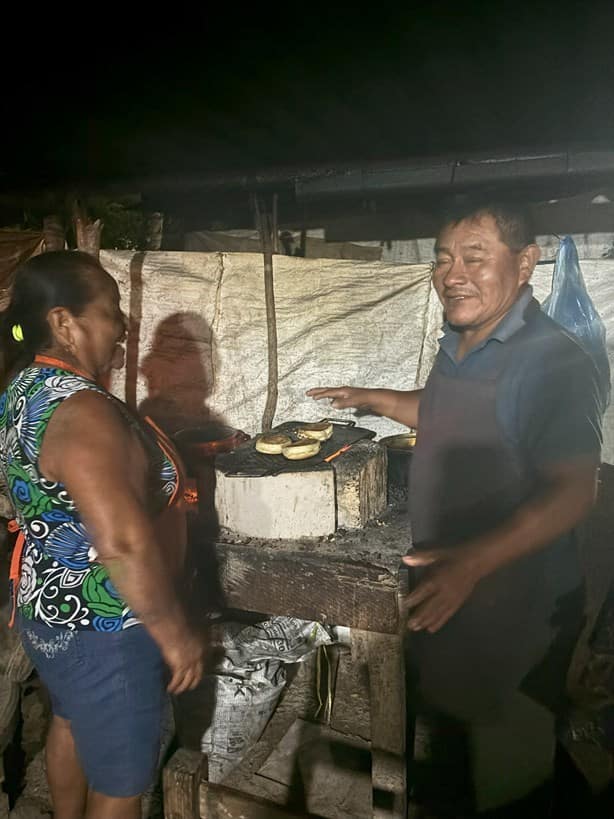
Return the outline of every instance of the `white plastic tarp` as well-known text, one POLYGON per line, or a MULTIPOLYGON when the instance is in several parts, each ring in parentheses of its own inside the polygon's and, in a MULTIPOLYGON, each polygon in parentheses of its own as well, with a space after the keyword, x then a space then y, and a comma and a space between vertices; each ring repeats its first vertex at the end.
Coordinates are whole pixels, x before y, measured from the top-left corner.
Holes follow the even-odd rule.
MULTIPOLYGON (((161 406, 168 414, 198 420, 208 412, 249 433, 259 432, 267 386, 267 332, 263 285, 263 263, 261 254, 144 253, 138 272, 129 252, 102 252, 101 261, 119 282, 124 309, 141 320, 137 340, 134 333, 128 344, 128 384, 124 370, 113 387, 120 396, 134 394, 130 364, 138 341, 137 402, 153 412, 161 406)), ((339 260, 316 260, 277 256, 274 263, 276 308, 278 331, 279 397, 275 422, 294 419, 315 420, 331 411, 304 395, 310 386, 344 383, 411 388, 416 384, 423 354, 430 292, 428 265, 405 265, 339 260)), ((369 425, 383 435, 391 430, 391 421, 369 417, 369 425)), ((340 417, 352 417, 350 413, 336 413, 340 417)))
MULTIPOLYGON (((163 422, 168 415, 174 428, 212 416, 252 434, 259 431, 266 396, 267 376, 267 336, 262 255, 247 253, 139 253, 103 251, 101 260, 119 282, 123 305, 141 325, 128 342, 128 382, 125 369, 113 384, 119 397, 130 397, 163 422)), ((337 412, 304 396, 310 386, 345 384, 409 389, 424 383, 436 352, 442 313, 431 287, 429 265, 311 259, 275 256, 274 269, 279 348, 279 395, 275 423, 296 419, 310 421, 326 416, 354 419, 383 436, 403 429, 398 424, 370 415, 356 417, 352 411, 337 412)), ((611 367, 614 372, 614 259, 580 261, 589 292, 607 327, 611 367)), ((534 276, 535 295, 541 300, 549 293, 552 265, 539 266, 534 276)), ((614 409, 606 415, 604 460, 614 463, 614 409)))

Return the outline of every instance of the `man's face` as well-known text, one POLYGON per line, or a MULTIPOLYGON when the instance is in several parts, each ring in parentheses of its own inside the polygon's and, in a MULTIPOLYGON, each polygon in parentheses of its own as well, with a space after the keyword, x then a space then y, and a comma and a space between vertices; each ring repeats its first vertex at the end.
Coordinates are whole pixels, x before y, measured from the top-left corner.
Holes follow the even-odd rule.
POLYGON ((517 298, 521 288, 529 280, 533 266, 524 251, 514 252, 502 241, 494 217, 485 215, 446 226, 442 231, 436 243, 436 260, 433 276, 433 283, 445 311, 447 322, 461 331, 481 331, 485 334, 489 333, 509 310, 517 298))

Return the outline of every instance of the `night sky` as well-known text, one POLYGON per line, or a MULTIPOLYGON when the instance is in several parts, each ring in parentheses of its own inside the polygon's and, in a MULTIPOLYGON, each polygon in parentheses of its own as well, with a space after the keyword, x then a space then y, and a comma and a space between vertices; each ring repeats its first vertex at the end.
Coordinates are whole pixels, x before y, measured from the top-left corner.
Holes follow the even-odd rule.
POLYGON ((35 15, 5 28, 5 45, 13 34, 24 36, 15 55, 3 52, 4 121, 0 165, 2 187, 43 184, 71 179, 108 179, 179 173, 230 172, 277 166, 379 160, 455 152, 545 148, 577 142, 614 146, 614 14, 611 3, 550 4, 493 2, 484 8, 481 4, 409 4, 369 4, 366 12, 358 4, 322 14, 315 5, 284 9, 261 17, 255 8, 248 16, 229 4, 215 11, 193 11, 171 18, 172 8, 150 9, 142 21, 130 20, 106 7, 88 7, 93 20, 76 27, 76 17, 57 19, 55 27, 35 15))

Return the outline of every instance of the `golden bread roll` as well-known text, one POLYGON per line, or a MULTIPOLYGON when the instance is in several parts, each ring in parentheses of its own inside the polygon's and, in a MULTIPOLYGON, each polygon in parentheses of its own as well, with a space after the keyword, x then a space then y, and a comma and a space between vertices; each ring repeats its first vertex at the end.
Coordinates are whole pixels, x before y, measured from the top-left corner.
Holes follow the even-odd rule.
POLYGON ((257 437, 255 444, 255 450, 264 454, 281 454, 283 447, 286 446, 292 442, 291 438, 285 434, 277 433, 266 433, 257 437))
POLYGON ((307 423, 300 426, 297 431, 297 436, 300 438, 307 438, 322 441, 328 440, 332 437, 333 431, 332 423, 324 420, 323 422, 307 423))
POLYGON ((290 443, 282 448, 282 453, 287 459, 294 460, 302 460, 313 456, 319 453, 321 446, 319 441, 313 440, 304 440, 290 443))

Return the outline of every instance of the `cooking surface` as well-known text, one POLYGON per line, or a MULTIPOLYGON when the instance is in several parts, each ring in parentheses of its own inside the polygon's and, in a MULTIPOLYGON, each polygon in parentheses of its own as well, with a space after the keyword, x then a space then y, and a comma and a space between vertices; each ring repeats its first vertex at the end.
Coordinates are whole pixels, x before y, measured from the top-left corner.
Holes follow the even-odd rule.
MULTIPOLYGON (((332 436, 328 441, 322 442, 320 452, 312 457, 298 461, 287 460, 283 455, 269 455, 257 452, 255 448, 255 437, 233 451, 217 456, 215 464, 218 469, 228 476, 258 477, 275 475, 284 472, 297 472, 332 469, 334 461, 326 464, 325 459, 347 444, 352 444, 361 439, 372 439, 376 432, 365 428, 357 427, 351 423, 345 424, 332 422, 333 430, 332 436)), ((288 434, 293 440, 298 440, 297 430, 307 422, 301 421, 289 421, 274 427, 271 432, 288 434)), ((344 453, 337 457, 343 457, 348 453, 344 453)))

